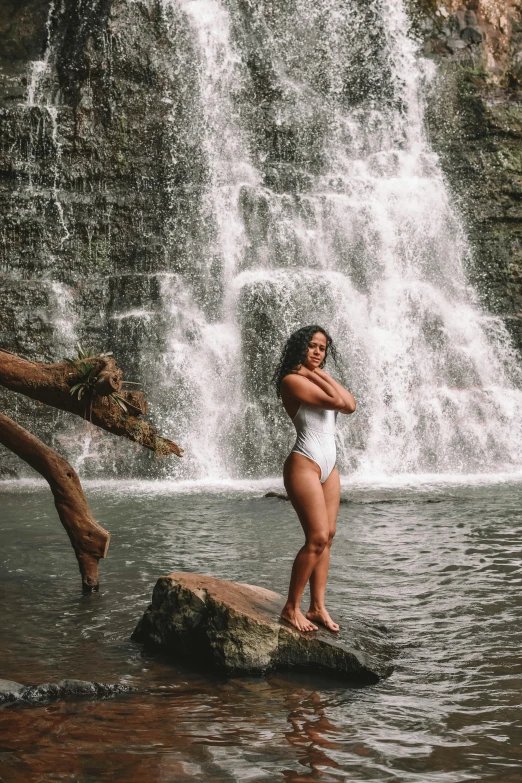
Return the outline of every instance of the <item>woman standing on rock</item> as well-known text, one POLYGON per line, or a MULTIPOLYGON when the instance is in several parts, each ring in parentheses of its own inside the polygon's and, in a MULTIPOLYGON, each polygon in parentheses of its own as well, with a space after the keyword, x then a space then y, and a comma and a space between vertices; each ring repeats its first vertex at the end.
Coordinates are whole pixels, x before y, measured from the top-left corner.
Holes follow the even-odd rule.
POLYGON ((340 496, 340 480, 336 466, 335 426, 337 413, 350 414, 355 411, 356 403, 354 397, 322 369, 329 351, 335 356, 331 338, 321 326, 313 325, 302 328, 291 334, 284 348, 274 379, 277 393, 296 428, 297 440, 284 465, 284 485, 304 531, 305 543, 296 556, 292 569, 288 598, 281 617, 302 631, 315 631, 319 622, 332 631, 338 631, 340 626, 331 619, 325 605, 325 595, 330 557, 330 549, 335 532, 340 496), (300 609, 301 598, 308 579, 310 583, 311 605, 305 616, 300 609))

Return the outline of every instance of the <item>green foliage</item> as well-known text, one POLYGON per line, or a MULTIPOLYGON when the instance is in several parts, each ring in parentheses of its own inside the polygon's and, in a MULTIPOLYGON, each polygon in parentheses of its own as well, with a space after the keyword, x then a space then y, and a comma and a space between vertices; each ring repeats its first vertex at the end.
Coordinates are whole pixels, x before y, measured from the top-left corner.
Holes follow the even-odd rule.
POLYGON ((109 395, 110 399, 111 399, 116 402, 123 411, 123 412, 128 413, 128 409, 127 404, 123 397, 115 392, 114 392, 109 395))
POLYGON ((93 349, 85 351, 82 347, 80 343, 77 343, 77 349, 78 359, 73 359, 66 357, 65 360, 75 369, 78 379, 77 383, 71 387, 70 392, 72 396, 76 396, 79 401, 87 394, 92 394, 98 377, 95 373, 96 369, 96 361, 92 361, 96 356, 93 349))
MULTIPOLYGON (((85 351, 82 347, 80 343, 77 343, 77 349, 78 359, 73 359, 66 357, 64 360, 70 364, 74 369, 77 375, 77 382, 71 387, 70 392, 72 396, 76 396, 79 401, 86 396, 92 396, 95 392, 95 386, 99 377, 96 373, 97 363, 97 359, 112 356, 112 352, 104 353, 95 353, 92 348, 85 351)), ((128 408, 129 404, 118 392, 114 392, 107 396, 119 406, 124 413, 128 413, 128 408)), ((129 381, 124 381, 124 383, 134 385, 140 385, 129 381)))

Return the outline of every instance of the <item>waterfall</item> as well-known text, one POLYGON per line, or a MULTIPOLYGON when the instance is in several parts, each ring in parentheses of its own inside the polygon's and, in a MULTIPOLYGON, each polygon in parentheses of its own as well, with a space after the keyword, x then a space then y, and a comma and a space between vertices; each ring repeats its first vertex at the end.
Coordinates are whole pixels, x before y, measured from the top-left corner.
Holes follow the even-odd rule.
MULTIPOLYGON (((206 226, 204 241, 198 250, 204 256, 199 259, 198 275, 172 274, 161 275, 160 292, 163 305, 165 345, 158 408, 167 398, 170 407, 160 416, 163 427, 182 433, 181 440, 190 444, 181 473, 219 479, 234 473, 234 449, 231 443, 234 420, 242 416, 243 400, 237 370, 241 360, 240 337, 234 313, 233 285, 246 245, 245 227, 240 214, 240 194, 243 187, 257 187, 260 178, 251 162, 234 99, 237 86, 242 77, 240 58, 233 47, 228 13, 218 0, 162 0, 169 31, 175 37, 179 11, 193 36, 198 57, 196 87, 200 103, 201 123, 197 130, 207 171, 206 182, 199 199, 206 226)), ((175 221, 171 231, 180 230, 175 221)))
MULTIPOLYGON (((51 61, 53 53, 52 38, 52 26, 53 18, 57 10, 55 0, 52 0, 49 6, 46 28, 46 47, 42 61, 33 61, 28 81, 27 100, 27 109, 37 108, 40 113, 35 132, 32 138, 32 146, 37 148, 41 135, 49 140, 53 152, 50 156, 52 184, 50 186, 54 208, 56 212, 61 233, 59 243, 60 247, 70 238, 70 234, 63 206, 60 199, 60 184, 62 173, 62 143, 59 127, 59 114, 60 106, 57 100, 58 88, 54 81, 54 72, 51 61), (46 125, 50 125, 50 134, 47 130, 46 125)), ((33 199, 37 196, 38 184, 31 182, 33 199)))
MULTIPOLYGON (((501 321, 483 312, 465 274, 470 252, 436 158, 426 139, 423 121, 423 95, 434 66, 417 55, 401 0, 361 3, 338 0, 302 0, 286 5, 257 3, 245 32, 243 5, 209 0, 180 1, 197 43, 199 84, 210 185, 206 194, 217 229, 214 250, 221 260, 219 317, 207 320, 186 301, 185 314, 192 313, 199 331, 198 340, 180 345, 180 321, 175 319, 167 362, 185 377, 198 426, 185 427, 187 446, 203 455, 193 468, 200 477, 212 470, 237 476, 277 473, 292 439, 291 426, 275 401, 269 377, 286 335, 301 325, 318 321, 332 332, 341 356, 340 367, 330 369, 341 374, 359 401, 357 416, 342 421, 339 437, 341 471, 369 475, 428 472, 478 472, 513 468, 521 460, 519 371, 501 321), (261 96, 269 107, 263 112, 254 104, 261 96)), ((187 294, 171 279, 163 290, 167 308, 187 294)))
MULTIPOLYGON (((122 348, 141 352, 137 366, 159 428, 186 448, 185 458, 156 468, 171 477, 218 479, 278 475, 293 440, 293 428, 274 393, 270 378, 285 340, 292 330, 309 323, 321 323, 334 337, 340 360, 326 368, 345 382, 359 402, 355 416, 339 418, 339 465, 341 472, 369 478, 412 473, 490 473, 516 469, 522 457, 522 411, 521 372, 502 321, 484 311, 466 273, 472 254, 437 158, 429 144, 424 127, 424 96, 435 67, 417 53, 402 0, 156 0, 168 46, 162 47, 165 78, 155 98, 167 105, 166 192, 163 265, 147 271, 125 271, 131 279, 105 311, 117 356, 122 348)), ((47 106, 56 150, 53 195, 66 242, 72 230, 59 208, 59 173, 63 167, 55 114, 40 85, 51 59, 48 52, 35 68, 29 103, 47 106)))

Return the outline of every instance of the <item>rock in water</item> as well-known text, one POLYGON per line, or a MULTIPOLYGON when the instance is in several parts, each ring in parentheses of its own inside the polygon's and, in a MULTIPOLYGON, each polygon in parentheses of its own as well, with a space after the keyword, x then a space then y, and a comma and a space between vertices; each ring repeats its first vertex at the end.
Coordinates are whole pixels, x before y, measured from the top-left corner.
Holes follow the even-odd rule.
POLYGON ((94 697, 107 697, 136 690, 124 684, 116 683, 109 684, 73 679, 68 679, 53 683, 47 683, 35 685, 24 685, 13 681, 0 679, 0 704, 8 702, 17 702, 21 701, 32 703, 85 696, 94 697))
POLYGON ((339 635, 325 630, 304 634, 279 618, 285 601, 281 595, 263 588, 194 574, 175 573, 157 580, 153 593, 152 601, 132 635, 133 640, 160 647, 178 657, 233 673, 264 672, 269 670, 294 668, 303 671, 328 674, 362 683, 371 683, 390 675, 393 669, 391 661, 396 652, 385 628, 372 626, 363 621, 343 620, 339 635))
POLYGON ((9 680, 0 679, 0 704, 7 701, 15 701, 23 699, 24 686, 17 682, 9 680))

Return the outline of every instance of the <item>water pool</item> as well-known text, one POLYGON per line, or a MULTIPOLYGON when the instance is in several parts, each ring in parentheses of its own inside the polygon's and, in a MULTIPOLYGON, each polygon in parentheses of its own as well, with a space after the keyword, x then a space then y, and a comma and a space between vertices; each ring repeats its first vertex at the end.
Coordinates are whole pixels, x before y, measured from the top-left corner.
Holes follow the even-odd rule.
POLYGON ((380 487, 344 485, 329 582, 329 604, 335 617, 360 615, 389 625, 402 651, 391 679, 363 689, 346 688, 327 680, 284 674, 258 678, 225 678, 194 670, 146 653, 128 638, 148 602, 156 577, 179 569, 258 584, 284 593, 293 557, 302 537, 289 502, 263 496, 267 489, 281 489, 269 482, 214 487, 86 482, 86 490, 96 517, 113 534, 108 557, 100 566, 101 592, 83 597, 75 558, 55 513, 50 493, 40 484, 0 484, 2 555, 0 570, 0 677, 31 683, 70 677, 135 685, 141 692, 100 701, 82 700, 29 706, 7 706, 0 710, 0 780, 5 781, 148 781, 418 781, 438 783, 485 780, 519 783, 522 772, 522 635, 520 483, 426 484, 380 487))

